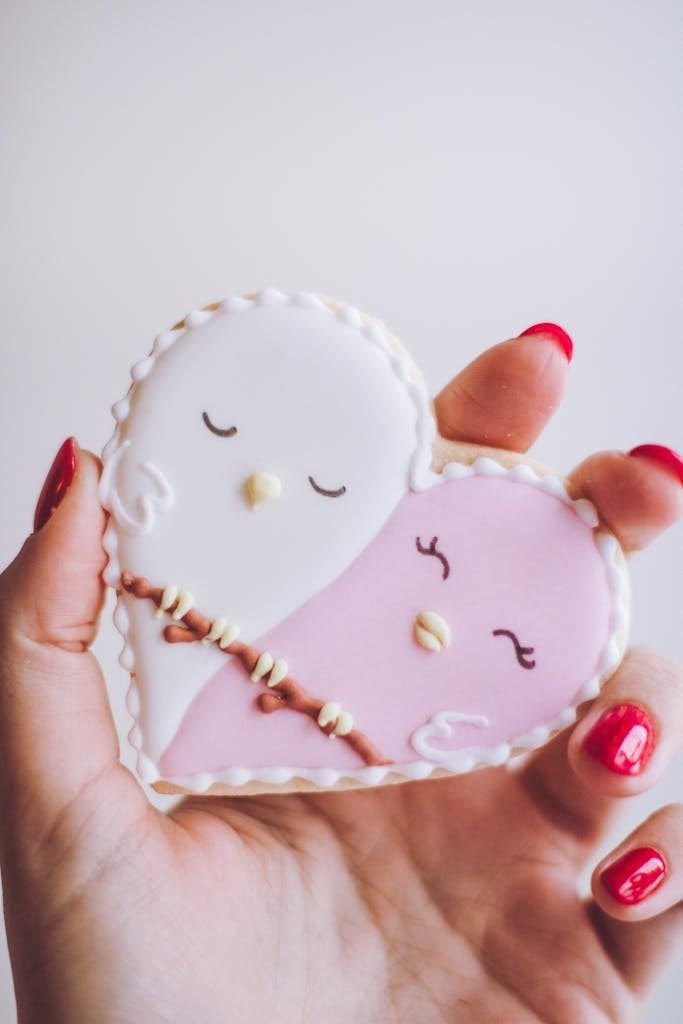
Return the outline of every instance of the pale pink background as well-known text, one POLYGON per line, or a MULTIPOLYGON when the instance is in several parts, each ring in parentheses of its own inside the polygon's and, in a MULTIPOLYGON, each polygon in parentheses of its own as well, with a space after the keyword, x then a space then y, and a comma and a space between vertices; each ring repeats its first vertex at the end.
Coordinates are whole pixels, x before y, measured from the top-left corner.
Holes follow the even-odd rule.
MULTIPOLYGON (((41 479, 60 441, 72 431, 93 448, 103 444, 112 428, 108 408, 127 388, 129 366, 144 354, 155 332, 209 299, 266 285, 328 292, 385 318, 413 349, 433 389, 482 348, 539 320, 554 319, 567 326, 577 343, 569 396, 535 453, 558 468, 568 468, 593 447, 627 447, 650 440, 683 446, 680 400, 682 369, 680 282, 681 50, 683 7, 675 0, 575 0, 571 5, 534 0, 367 0, 230 3, 222 0, 122 0, 114 5, 81 0, 4 0, 0 6, 0 291, 3 324, 0 399, 3 502, 0 562, 7 562, 27 532, 41 479)), ((680 528, 634 562, 634 636, 683 657, 681 619, 683 563, 680 528)), ((107 620, 96 648, 105 666, 122 737, 130 725, 122 703, 127 679, 115 662, 120 641, 107 620)), ((683 977, 672 970, 651 1000, 647 1024, 672 1024, 680 1019, 683 977)), ((683 764, 655 790, 629 806, 617 838, 659 803, 682 798, 683 764)), ((0 1021, 11 1021, 13 1003, 7 963, 0 952, 0 1021)))

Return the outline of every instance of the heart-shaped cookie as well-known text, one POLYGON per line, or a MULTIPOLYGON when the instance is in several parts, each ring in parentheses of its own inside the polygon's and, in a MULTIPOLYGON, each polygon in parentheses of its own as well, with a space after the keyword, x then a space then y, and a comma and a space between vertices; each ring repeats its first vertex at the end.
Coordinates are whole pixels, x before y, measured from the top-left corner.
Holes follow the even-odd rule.
POLYGON ((102 499, 111 516, 104 542, 110 557, 106 578, 120 592, 115 619, 125 641, 121 662, 132 674, 129 702, 140 777, 164 791, 243 792, 375 784, 456 772, 505 761, 512 753, 537 746, 575 718, 577 704, 594 696, 623 656, 628 624, 628 584, 623 554, 589 502, 571 494, 559 478, 515 455, 448 443, 437 437, 427 391, 409 356, 380 323, 348 307, 307 294, 291 296, 269 289, 252 298, 234 298, 193 314, 156 340, 152 354, 133 368, 130 393, 113 410, 118 427, 103 456, 102 499))

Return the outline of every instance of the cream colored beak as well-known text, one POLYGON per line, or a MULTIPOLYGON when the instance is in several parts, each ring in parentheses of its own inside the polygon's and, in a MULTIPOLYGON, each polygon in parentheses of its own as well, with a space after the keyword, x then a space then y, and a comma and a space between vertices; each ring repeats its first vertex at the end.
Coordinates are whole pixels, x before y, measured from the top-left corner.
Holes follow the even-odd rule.
POLYGON ((256 508, 280 497, 282 493, 282 483, 279 477, 273 474, 266 472, 259 472, 249 476, 245 484, 247 496, 252 508, 256 508))

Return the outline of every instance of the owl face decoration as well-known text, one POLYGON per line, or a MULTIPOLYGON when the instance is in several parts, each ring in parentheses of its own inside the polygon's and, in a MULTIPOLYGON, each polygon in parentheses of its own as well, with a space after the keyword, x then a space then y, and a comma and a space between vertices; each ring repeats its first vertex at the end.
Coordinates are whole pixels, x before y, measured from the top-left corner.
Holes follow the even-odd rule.
POLYGON ((625 641, 627 585, 620 551, 587 502, 572 500, 559 480, 522 464, 454 446, 451 459, 433 471, 435 427, 422 379, 401 347, 375 320, 312 296, 288 296, 269 290, 251 299, 230 299, 215 310, 193 314, 179 328, 158 337, 153 354, 133 369, 133 392, 114 408, 117 430, 105 453, 101 496, 112 517, 105 540, 110 556, 107 581, 122 591, 116 620, 125 637, 123 663, 135 673, 131 696, 140 774, 149 782, 197 791, 263 786, 334 785, 343 779, 365 784, 464 769, 505 759, 513 748, 536 745, 573 715, 576 702, 594 694, 619 661, 625 641), (287 707, 301 715, 264 714, 287 707))

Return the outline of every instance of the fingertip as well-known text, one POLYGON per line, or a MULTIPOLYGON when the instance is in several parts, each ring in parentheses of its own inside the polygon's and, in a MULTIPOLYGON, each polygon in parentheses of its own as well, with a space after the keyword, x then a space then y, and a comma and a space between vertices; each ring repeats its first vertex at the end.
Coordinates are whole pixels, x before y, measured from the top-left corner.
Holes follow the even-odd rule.
POLYGON ((38 532, 50 519, 63 500, 72 482, 76 472, 79 452, 78 443, 74 437, 69 437, 61 444, 46 476, 38 498, 34 514, 33 531, 38 532))
POLYGON ((91 451, 78 447, 78 459, 77 474, 83 474, 87 482, 87 486, 90 494, 95 493, 99 494, 99 483, 102 467, 101 459, 91 451))
POLYGON ((683 833, 683 805, 673 803, 658 809, 644 821, 597 865, 592 875, 591 886, 595 900, 608 915, 623 921, 640 921, 656 917, 679 904, 683 894, 683 877, 681 871, 681 856, 683 833))
POLYGON ((435 404, 440 433, 444 438, 523 452, 535 441, 558 406, 564 394, 568 377, 568 361, 563 349, 552 336, 546 333, 532 333, 502 342, 483 353, 459 373, 437 396, 435 404))
POLYGON ((568 742, 568 758, 573 771, 588 790, 598 796, 616 799, 637 795, 651 789, 661 778, 683 742, 683 670, 675 660, 646 647, 635 647, 628 652, 617 672, 605 683, 601 692, 574 728, 568 742))
POLYGON ((540 336, 548 338, 558 345, 569 363, 573 357, 574 345, 571 337, 563 328, 556 324, 551 322, 540 322, 529 327, 522 332, 519 336, 521 338, 529 336, 540 336))
POLYGON ((663 885, 672 871, 667 856, 655 845, 635 845, 615 856, 613 852, 595 868, 591 882, 591 888, 594 899, 609 916, 622 921, 646 919, 661 912, 663 908, 659 905, 647 904, 663 885))
POLYGON ((81 448, 76 438, 70 435, 60 446, 45 477, 35 508, 32 531, 36 533, 43 529, 53 517, 72 490, 73 481, 78 481, 79 486, 74 489, 92 494, 93 481, 97 487, 102 462, 92 453, 81 448))
POLYGON ((665 446, 657 444, 643 444, 634 448, 628 453, 630 457, 645 458, 652 460, 664 471, 675 475, 681 485, 683 486, 683 458, 674 450, 665 446))
POLYGON ((61 545, 65 555, 72 554, 76 557, 83 554, 91 554, 95 544, 99 556, 101 549, 100 541, 105 521, 105 514, 99 498, 99 481, 102 463, 94 454, 79 447, 75 439, 68 439, 74 441, 73 448, 67 447, 67 442, 60 450, 65 475, 63 489, 56 504, 34 535, 36 541, 30 540, 37 545, 43 534, 51 534, 52 543, 61 545))
POLYGON ((655 784, 661 773, 661 757, 654 757, 658 747, 659 732, 653 712, 637 701, 615 697, 609 704, 592 708, 574 730, 568 745, 568 758, 572 769, 588 790, 602 797, 621 799, 636 795, 649 789, 655 784))
POLYGON ((576 490, 594 503, 602 519, 617 536, 626 551, 635 551, 644 548, 658 535, 683 517, 683 491, 674 472, 655 458, 613 451, 595 454, 584 461, 571 473, 570 480, 576 490))

